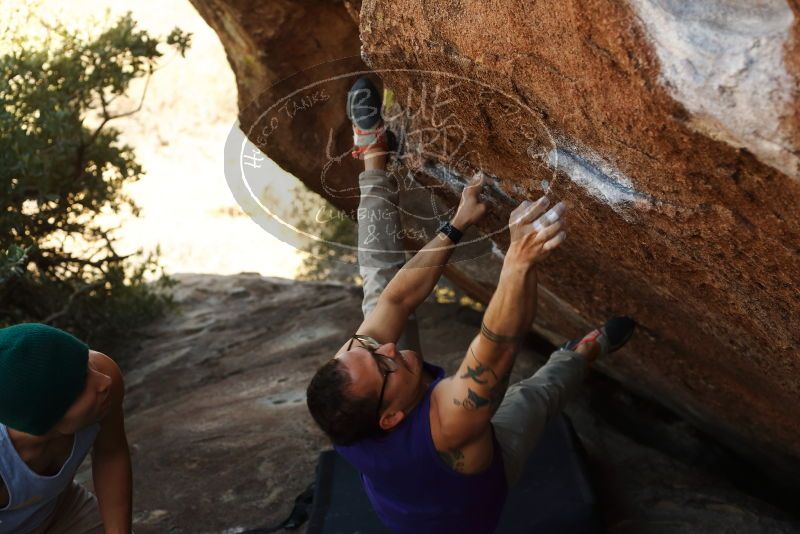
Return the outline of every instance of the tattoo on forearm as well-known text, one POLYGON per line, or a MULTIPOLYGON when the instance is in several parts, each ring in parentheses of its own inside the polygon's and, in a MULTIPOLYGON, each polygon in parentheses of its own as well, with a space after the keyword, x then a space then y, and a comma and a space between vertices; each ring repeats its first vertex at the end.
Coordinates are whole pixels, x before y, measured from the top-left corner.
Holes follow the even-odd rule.
POLYGON ((462 472, 464 468, 464 453, 459 449, 450 449, 445 451, 437 450, 440 457, 450 468, 458 472, 462 472))
POLYGON ((468 397, 462 400, 453 399, 455 405, 463 407, 467 410, 472 411, 488 406, 491 400, 481 396, 471 389, 468 388, 468 397))
POLYGON ((489 340, 495 343, 502 344, 516 344, 520 342, 523 336, 509 336, 498 334, 489 329, 483 321, 481 324, 481 334, 489 340))

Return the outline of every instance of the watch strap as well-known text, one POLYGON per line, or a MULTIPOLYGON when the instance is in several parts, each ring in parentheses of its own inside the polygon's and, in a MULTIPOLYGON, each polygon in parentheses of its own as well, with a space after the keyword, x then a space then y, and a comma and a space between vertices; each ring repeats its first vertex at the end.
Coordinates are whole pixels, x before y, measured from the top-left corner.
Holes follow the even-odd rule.
POLYGON ((449 222, 444 222, 438 230, 438 232, 443 234, 449 238, 454 244, 458 244, 463 236, 463 232, 455 227, 449 222))

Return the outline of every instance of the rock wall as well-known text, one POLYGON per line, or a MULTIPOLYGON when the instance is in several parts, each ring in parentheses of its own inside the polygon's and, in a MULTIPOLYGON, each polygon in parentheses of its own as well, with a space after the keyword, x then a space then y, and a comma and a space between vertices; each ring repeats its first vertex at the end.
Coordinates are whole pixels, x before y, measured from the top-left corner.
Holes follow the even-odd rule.
POLYGON ((358 71, 373 68, 396 93, 398 114, 390 118, 405 141, 404 167, 445 205, 454 205, 466 174, 479 168, 489 174, 491 213, 481 231, 492 239, 481 244, 487 253, 453 265, 447 274, 473 296, 488 300, 507 242, 502 227, 516 202, 546 193, 571 205, 569 238, 563 247, 541 269, 540 313, 535 328, 556 343, 615 313, 627 313, 642 324, 630 347, 600 367, 603 372, 676 411, 773 473, 800 473, 800 417, 794 409, 800 399, 800 178, 798 6, 794 0, 680 2, 676 0, 569 0, 564 2, 375 0, 347 3, 308 0, 259 3, 236 0, 192 0, 225 45, 238 79, 242 129, 264 153, 340 207, 352 210, 358 197, 336 192, 355 189, 357 165, 346 157, 350 129, 343 115, 344 93, 358 71), (301 93, 325 78, 328 98, 310 111, 283 118, 269 107, 295 91, 301 93), (276 136, 267 126, 281 120, 276 136))

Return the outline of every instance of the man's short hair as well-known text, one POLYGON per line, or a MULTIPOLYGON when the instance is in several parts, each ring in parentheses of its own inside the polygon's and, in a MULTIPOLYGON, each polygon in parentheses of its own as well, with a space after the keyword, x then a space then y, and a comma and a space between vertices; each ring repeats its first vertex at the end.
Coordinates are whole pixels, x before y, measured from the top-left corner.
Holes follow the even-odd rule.
POLYGON ((337 359, 331 359, 316 372, 307 389, 307 405, 314 420, 336 445, 349 445, 366 438, 381 436, 384 432, 380 427, 376 416, 378 400, 377 395, 373 397, 357 397, 348 392, 352 380, 344 365, 337 359))

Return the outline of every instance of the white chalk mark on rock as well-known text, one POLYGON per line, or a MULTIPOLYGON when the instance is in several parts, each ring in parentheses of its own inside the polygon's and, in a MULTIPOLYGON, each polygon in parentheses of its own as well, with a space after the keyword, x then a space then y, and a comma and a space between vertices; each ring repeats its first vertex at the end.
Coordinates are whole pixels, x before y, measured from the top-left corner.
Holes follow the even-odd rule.
POLYGON ((636 191, 631 180, 623 174, 598 158, 585 155, 580 156, 562 148, 550 150, 548 157, 548 162, 550 166, 564 173, 575 183, 580 186, 597 199, 609 205, 619 213, 623 213, 622 209, 624 205, 633 203, 637 204, 646 203, 648 206, 654 204, 653 198, 646 194, 636 191))
MULTIPOLYGON (((469 182, 469 178, 463 176, 451 167, 437 162, 428 162, 421 170, 434 177, 442 183, 448 186, 454 191, 460 194, 469 182)), ((515 206, 519 203, 511 197, 499 186, 499 178, 483 171, 486 178, 484 187, 491 191, 494 195, 488 195, 485 199, 496 203, 498 197, 505 203, 509 205, 515 206)))
POLYGON ((493 255, 501 260, 505 260, 505 253, 502 251, 494 240, 491 241, 492 247, 491 251, 493 255))
POLYGON ((630 0, 653 43, 660 64, 662 81, 674 98, 684 105, 691 115, 689 125, 703 134, 736 147, 748 149, 761 161, 795 178, 800 178, 800 144, 789 128, 782 127, 781 122, 793 114, 793 93, 796 83, 785 68, 784 55, 794 19, 793 12, 785 0, 708 0, 701 2, 688 2, 684 0, 630 0))

